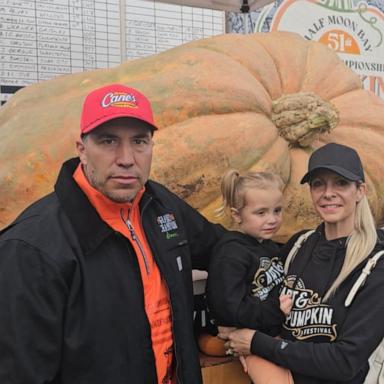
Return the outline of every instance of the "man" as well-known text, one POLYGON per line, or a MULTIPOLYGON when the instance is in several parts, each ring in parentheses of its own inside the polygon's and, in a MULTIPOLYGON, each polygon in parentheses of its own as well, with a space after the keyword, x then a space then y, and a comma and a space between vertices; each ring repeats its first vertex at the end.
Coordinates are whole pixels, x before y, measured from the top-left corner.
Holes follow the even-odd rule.
POLYGON ((193 305, 191 269, 207 269, 209 255, 223 228, 210 224, 197 212, 161 185, 149 180, 155 126, 149 101, 138 90, 115 84, 94 90, 85 98, 81 120, 81 138, 75 143, 80 157, 64 162, 53 192, 26 209, 0 236, 0 384, 142 384, 201 383, 199 362, 194 340, 192 319, 193 305))

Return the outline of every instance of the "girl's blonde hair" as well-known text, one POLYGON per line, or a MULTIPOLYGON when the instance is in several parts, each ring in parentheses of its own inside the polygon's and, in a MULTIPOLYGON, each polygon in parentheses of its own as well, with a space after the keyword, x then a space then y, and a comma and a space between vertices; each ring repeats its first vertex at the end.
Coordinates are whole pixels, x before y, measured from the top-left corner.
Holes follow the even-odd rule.
POLYGON ((282 191, 284 186, 283 182, 279 175, 269 172, 247 172, 243 174, 236 170, 229 170, 223 177, 221 183, 222 206, 218 209, 218 214, 222 214, 225 212, 230 218, 230 211, 232 207, 238 210, 245 206, 245 195, 246 191, 253 188, 266 190, 265 189, 275 188, 282 191))
POLYGON ((354 268, 367 258, 373 250, 377 241, 377 233, 374 219, 366 195, 357 203, 355 215, 354 230, 347 240, 347 246, 346 253, 343 265, 339 274, 325 295, 323 301, 328 301, 343 281, 347 278, 354 268))

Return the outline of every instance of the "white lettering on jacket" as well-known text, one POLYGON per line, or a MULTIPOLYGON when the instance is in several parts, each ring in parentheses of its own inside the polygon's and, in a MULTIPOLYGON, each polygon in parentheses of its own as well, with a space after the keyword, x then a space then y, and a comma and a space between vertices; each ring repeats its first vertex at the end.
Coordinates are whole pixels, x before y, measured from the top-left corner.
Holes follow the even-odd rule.
POLYGON ((284 324, 284 328, 290 331, 296 339, 301 340, 317 337, 326 337, 333 341, 337 338, 337 325, 334 321, 333 317, 334 313, 334 309, 326 303, 322 303, 321 298, 318 293, 310 289, 306 289, 303 281, 295 276, 287 276, 284 282, 284 286, 280 294, 289 294, 293 300, 293 307, 284 324))

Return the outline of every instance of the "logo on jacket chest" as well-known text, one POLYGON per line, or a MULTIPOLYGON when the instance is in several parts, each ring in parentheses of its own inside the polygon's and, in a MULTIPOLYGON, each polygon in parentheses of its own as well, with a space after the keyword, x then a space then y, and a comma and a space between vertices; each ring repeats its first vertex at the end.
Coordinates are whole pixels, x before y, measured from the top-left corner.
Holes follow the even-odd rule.
POLYGON ((255 274, 251 285, 252 295, 259 298, 261 301, 265 300, 268 296, 270 291, 276 286, 283 282, 283 276, 284 268, 282 264, 277 257, 270 259, 265 257, 261 257, 259 267, 255 274))
POLYGON ((299 340, 311 339, 317 337, 328 338, 332 341, 336 340, 337 334, 336 329, 337 325, 334 320, 334 309, 329 305, 321 302, 321 298, 318 293, 310 289, 306 289, 303 281, 293 276, 288 276, 285 280, 285 285, 282 290, 281 294, 290 294, 293 300, 293 307, 284 324, 284 328, 290 331, 295 338, 299 340))
POLYGON ((157 217, 157 223, 159 226, 162 233, 166 233, 166 238, 168 239, 173 238, 178 236, 178 232, 173 232, 178 229, 178 227, 174 214, 170 213, 168 213, 157 217))

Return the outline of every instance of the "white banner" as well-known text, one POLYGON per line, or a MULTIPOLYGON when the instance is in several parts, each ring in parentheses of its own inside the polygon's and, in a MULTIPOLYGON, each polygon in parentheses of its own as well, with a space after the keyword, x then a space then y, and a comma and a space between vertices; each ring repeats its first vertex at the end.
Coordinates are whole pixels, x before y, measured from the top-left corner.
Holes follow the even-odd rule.
POLYGON ((384 99, 384 13, 377 8, 364 1, 357 2, 350 0, 284 0, 273 15, 270 30, 281 30, 295 32, 307 39, 321 42, 337 52, 345 63, 352 69, 361 76, 365 89, 369 89, 384 99))

